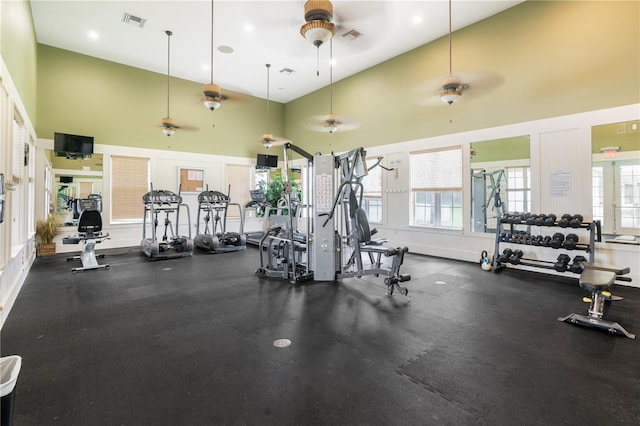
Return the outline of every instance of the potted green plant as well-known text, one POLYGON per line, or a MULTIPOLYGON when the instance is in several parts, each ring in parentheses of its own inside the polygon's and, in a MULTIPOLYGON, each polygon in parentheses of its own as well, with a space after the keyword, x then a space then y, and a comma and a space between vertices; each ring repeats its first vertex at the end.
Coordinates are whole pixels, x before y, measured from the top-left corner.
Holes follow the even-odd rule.
POLYGON ((35 229, 36 233, 36 248, 37 256, 51 256, 56 254, 56 245, 53 241, 55 237, 59 232, 59 224, 57 218, 53 215, 49 215, 43 220, 41 219, 37 220, 35 229))

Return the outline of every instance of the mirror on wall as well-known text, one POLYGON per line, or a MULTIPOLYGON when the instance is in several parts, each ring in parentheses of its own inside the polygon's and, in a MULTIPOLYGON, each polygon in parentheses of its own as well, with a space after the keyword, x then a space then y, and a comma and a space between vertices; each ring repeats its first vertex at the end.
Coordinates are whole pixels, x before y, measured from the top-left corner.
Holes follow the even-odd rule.
POLYGON ((595 126, 592 127, 592 212, 594 220, 600 220, 603 234, 607 236, 604 241, 637 244, 640 231, 640 120, 634 120, 595 126))
MULTIPOLYGON (((52 191, 56 194, 52 198, 53 212, 59 216, 61 226, 76 226, 79 215, 77 208, 77 200, 95 196, 101 200, 103 193, 103 154, 94 154, 89 158, 70 159, 65 157, 52 154, 51 161, 54 177, 52 191)), ((98 203, 98 208, 101 209, 101 203, 98 203)))
POLYGON ((471 181, 471 228, 473 232, 495 232, 498 219, 504 212, 529 212, 531 207, 530 186, 530 135, 512 137, 482 141, 472 143, 470 147, 471 181))

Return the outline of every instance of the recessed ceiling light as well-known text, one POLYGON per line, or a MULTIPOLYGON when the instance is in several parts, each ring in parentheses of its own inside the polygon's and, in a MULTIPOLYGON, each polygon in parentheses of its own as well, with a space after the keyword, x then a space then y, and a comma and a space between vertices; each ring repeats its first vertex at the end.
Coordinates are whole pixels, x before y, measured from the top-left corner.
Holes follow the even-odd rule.
POLYGON ((207 64, 202 64, 202 67, 201 65, 202 70, 207 71, 209 70, 209 65, 207 64))
POLYGON ((232 47, 224 45, 221 45, 216 49, 222 53, 229 54, 234 52, 234 50, 232 47))
POLYGON ((91 29, 88 33, 88 37, 94 40, 95 40, 99 39, 99 35, 96 31, 92 30, 91 29))
POLYGON ((417 25, 421 24, 423 21, 423 20, 422 16, 418 15, 414 15, 412 19, 412 24, 417 25))
POLYGON ((244 29, 245 31, 250 33, 254 31, 254 28, 253 24, 249 23, 247 23, 244 25, 244 29))

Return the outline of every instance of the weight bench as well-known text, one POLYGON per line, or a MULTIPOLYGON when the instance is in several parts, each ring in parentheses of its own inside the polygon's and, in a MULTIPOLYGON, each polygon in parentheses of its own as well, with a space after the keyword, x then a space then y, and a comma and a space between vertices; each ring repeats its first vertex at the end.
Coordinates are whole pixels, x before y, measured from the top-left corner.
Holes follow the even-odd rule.
POLYGON ((558 318, 559 321, 565 322, 603 329, 613 334, 622 334, 631 339, 635 339, 635 335, 630 333, 618 323, 603 319, 604 307, 605 301, 610 300, 618 300, 622 299, 611 295, 610 289, 618 277, 629 273, 629 268, 619 268, 614 266, 596 265, 585 262, 583 265, 583 270, 579 278, 579 284, 581 288, 591 292, 591 297, 584 297, 583 301, 591 304, 587 315, 573 313, 563 317, 558 318))
POLYGON ((96 255, 95 250, 95 245, 108 238, 109 234, 102 234, 102 221, 100 212, 96 210, 84 210, 81 214, 78 223, 78 233, 73 236, 63 238, 63 244, 78 244, 82 241, 84 244, 83 250, 81 255, 67 258, 67 261, 80 260, 82 265, 81 267, 72 268, 73 273, 84 270, 97 269, 110 269, 110 264, 99 264, 96 258, 103 258, 105 255, 96 255))
MULTIPOLYGON (((359 208, 355 211, 354 218, 354 224, 358 241, 358 245, 351 257, 349 264, 355 260, 359 270, 363 270, 360 254, 367 253, 373 265, 375 270, 381 270, 383 254, 386 258, 392 257, 392 264, 389 273, 384 282, 387 287, 387 295, 392 296, 396 287, 401 294, 408 296, 408 289, 400 285, 401 282, 405 282, 411 280, 410 274, 400 274, 400 268, 403 263, 404 256, 408 251, 408 247, 385 247, 383 244, 389 241, 386 239, 371 239, 372 235, 378 231, 370 228, 366 214, 363 208, 359 208)), ((379 276, 377 272, 374 276, 379 276)))

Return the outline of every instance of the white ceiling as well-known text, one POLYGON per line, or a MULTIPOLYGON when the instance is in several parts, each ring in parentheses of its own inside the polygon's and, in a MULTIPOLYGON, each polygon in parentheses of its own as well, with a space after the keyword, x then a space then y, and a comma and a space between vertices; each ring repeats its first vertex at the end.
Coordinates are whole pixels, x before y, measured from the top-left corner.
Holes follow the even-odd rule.
MULTIPOLYGON (((102 1, 84 0, 69 1, 47 0, 31 0, 36 36, 39 43, 163 74, 167 73, 167 30, 172 30, 170 75, 205 84, 210 81, 211 22, 211 1, 145 0, 141 1, 121 0, 102 1), (143 27, 121 21, 125 13, 146 19, 143 27), (98 38, 90 38, 90 32, 94 32, 98 38)), ((271 100, 285 103, 329 85, 329 43, 320 47, 320 75, 316 77, 317 63, 316 48, 298 32, 304 23, 304 0, 252 1, 216 0, 214 4, 214 82, 224 89, 245 93, 262 98, 267 98, 267 73, 265 64, 271 63, 269 96, 271 100), (221 46, 232 47, 233 53, 223 53, 217 49, 221 46), (288 75, 280 72, 284 67, 295 71, 288 75)), ((444 0, 400 1, 353 1, 333 0, 334 22, 338 28, 333 40, 333 82, 337 81, 448 34, 448 2, 444 0), (363 36, 353 40, 342 35, 352 30, 360 32, 363 36)), ((523 2, 507 0, 452 0, 452 26, 455 31, 523 2)), ((443 63, 443 74, 448 73, 448 63, 443 63)))

